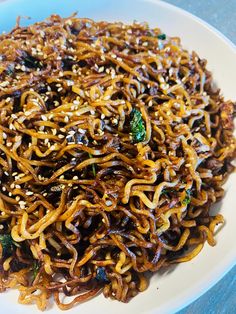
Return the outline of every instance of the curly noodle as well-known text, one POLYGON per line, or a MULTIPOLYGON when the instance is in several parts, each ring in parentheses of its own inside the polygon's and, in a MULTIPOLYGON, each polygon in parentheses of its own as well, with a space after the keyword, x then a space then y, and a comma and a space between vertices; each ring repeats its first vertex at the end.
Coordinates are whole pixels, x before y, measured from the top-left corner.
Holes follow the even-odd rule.
POLYGON ((127 25, 120 23, 97 22, 74 15, 65 19, 54 15, 45 21, 26 27, 17 26, 9 33, 0 36, 0 221, 0 266, 0 290, 17 287, 20 293, 19 302, 24 304, 36 303, 39 309, 44 310, 51 295, 60 309, 65 310, 96 295, 102 290, 105 296, 125 302, 147 288, 148 284, 147 273, 156 271, 171 264, 189 261, 199 253, 207 240, 210 246, 215 245, 214 232, 216 225, 223 222, 222 215, 210 216, 210 206, 221 199, 224 193, 222 186, 233 169, 231 162, 235 158, 236 144, 233 134, 233 118, 236 105, 231 101, 225 101, 218 90, 213 87, 212 75, 206 68, 206 61, 182 48, 179 38, 165 36, 158 28, 150 29, 147 23, 127 25), (62 296, 72 297, 68 304, 62 301, 62 296))

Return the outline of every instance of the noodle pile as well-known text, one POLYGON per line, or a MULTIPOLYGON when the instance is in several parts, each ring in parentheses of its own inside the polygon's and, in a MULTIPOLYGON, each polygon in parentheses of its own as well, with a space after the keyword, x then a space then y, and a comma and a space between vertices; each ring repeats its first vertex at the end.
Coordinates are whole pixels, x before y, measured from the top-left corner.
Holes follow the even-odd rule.
POLYGON ((207 240, 211 246, 215 245, 214 232, 216 225, 223 222, 222 215, 210 216, 210 206, 221 199, 224 193, 222 186, 233 169, 231 163, 235 157, 236 143, 233 134, 233 118, 235 111, 235 103, 224 100, 219 91, 213 86, 211 73, 206 69, 206 60, 200 59, 196 53, 190 53, 182 48, 179 38, 169 38, 157 28, 151 30, 146 23, 129 25, 118 23, 98 22, 73 16, 65 19, 54 15, 45 21, 26 27, 17 26, 9 33, 0 36, 0 273, 0 291, 15 287, 19 289, 19 303, 36 303, 39 309, 44 310, 52 295, 60 310, 69 309, 77 303, 87 300, 103 291, 104 296, 126 302, 148 287, 148 273, 156 271, 171 264, 189 261, 199 253, 207 240), (62 301, 64 296, 73 298, 62 301))

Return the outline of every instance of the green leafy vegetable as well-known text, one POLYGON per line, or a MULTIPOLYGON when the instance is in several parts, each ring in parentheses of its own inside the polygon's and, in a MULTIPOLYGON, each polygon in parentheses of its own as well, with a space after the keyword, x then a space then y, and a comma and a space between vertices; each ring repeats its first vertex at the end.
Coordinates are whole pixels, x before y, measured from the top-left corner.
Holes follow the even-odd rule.
POLYGON ((141 112, 138 109, 134 108, 131 112, 130 116, 131 120, 130 121, 130 125, 131 129, 132 137, 135 143, 141 142, 144 141, 144 140, 146 136, 146 131, 144 122, 142 116, 141 112))
POLYGON ((34 281, 39 271, 40 267, 40 263, 36 260, 34 260, 32 268, 33 274, 33 279, 34 281))
POLYGON ((156 37, 161 40, 165 40, 166 38, 166 34, 160 34, 156 37))
POLYGON ((109 278, 108 280, 105 270, 105 268, 103 267, 98 267, 96 273, 96 279, 101 282, 109 282, 109 278))
POLYGON ((1 234, 0 237, 0 241, 2 248, 2 255, 3 257, 7 257, 7 256, 11 255, 15 248, 15 243, 12 238, 10 234, 1 234))
POLYGON ((163 189, 161 193, 161 195, 169 196, 169 193, 174 193, 174 190, 170 189, 163 189))
POLYGON ((28 52, 24 51, 22 54, 22 61, 24 65, 28 68, 40 68, 41 70, 42 66, 42 63, 36 58, 30 55, 28 52))
POLYGON ((188 205, 191 201, 191 191, 189 188, 186 192, 186 195, 182 203, 185 205, 188 205))
POLYGON ((14 64, 12 63, 13 64, 9 64, 6 69, 7 70, 5 70, 7 75, 10 76, 12 76, 14 72, 14 64))
MULTIPOLYGON (((92 164, 92 171, 95 178, 96 175, 96 171, 95 164, 92 164)), ((89 154, 89 158, 93 158, 93 155, 89 153, 88 156, 89 154)))

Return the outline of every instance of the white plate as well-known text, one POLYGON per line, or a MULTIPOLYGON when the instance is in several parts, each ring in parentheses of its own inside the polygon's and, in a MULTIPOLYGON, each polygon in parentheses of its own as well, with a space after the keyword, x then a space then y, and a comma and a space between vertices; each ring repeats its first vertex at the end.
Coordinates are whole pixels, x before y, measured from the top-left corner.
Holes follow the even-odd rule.
MULTIPOLYGON (((235 91, 236 73, 235 69, 236 65, 236 50, 234 45, 221 34, 203 21, 184 11, 161 1, 148 0, 49 0, 34 1, 30 0, 9 0, 0 4, 0 31, 9 30, 14 26, 16 15, 31 16, 33 21, 39 21, 52 13, 56 13, 67 16, 75 11, 79 11, 79 16, 92 18, 98 20, 119 20, 131 23, 134 19, 141 21, 148 21, 151 26, 159 26, 166 34, 181 36, 184 47, 198 52, 200 56, 208 59, 208 68, 213 72, 216 83, 220 86, 225 97, 235 100, 235 91)), ((102 314, 107 313, 117 314, 144 313, 172 313, 193 301, 218 281, 236 263, 236 216, 234 210, 236 199, 235 189, 236 183, 236 173, 230 177, 226 185, 227 193, 222 203, 219 205, 227 223, 217 235, 217 245, 213 248, 206 244, 204 250, 191 262, 179 265, 174 270, 164 274, 155 274, 147 291, 140 294, 127 304, 124 304, 106 299, 102 295, 72 309, 68 313, 102 314)), ((1 313, 8 311, 12 314, 23 314, 40 313, 35 306, 25 306, 17 304, 17 291, 12 291, 0 295, 1 313)), ((48 310, 50 314, 61 312, 55 306, 48 310)), ((24 21, 24 25, 31 22, 24 21)))

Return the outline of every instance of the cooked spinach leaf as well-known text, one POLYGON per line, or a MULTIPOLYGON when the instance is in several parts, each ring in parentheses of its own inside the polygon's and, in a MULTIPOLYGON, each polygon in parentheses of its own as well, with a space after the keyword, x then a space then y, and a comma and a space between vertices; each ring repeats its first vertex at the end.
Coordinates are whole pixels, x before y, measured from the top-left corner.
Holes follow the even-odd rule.
POLYGON ((130 118, 130 125, 133 141, 136 143, 144 141, 144 140, 146 136, 146 131, 144 122, 142 116, 141 112, 137 109, 135 108, 131 111, 130 118))

